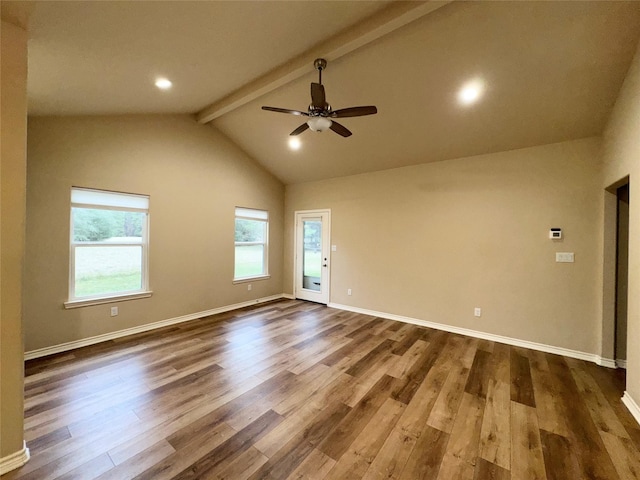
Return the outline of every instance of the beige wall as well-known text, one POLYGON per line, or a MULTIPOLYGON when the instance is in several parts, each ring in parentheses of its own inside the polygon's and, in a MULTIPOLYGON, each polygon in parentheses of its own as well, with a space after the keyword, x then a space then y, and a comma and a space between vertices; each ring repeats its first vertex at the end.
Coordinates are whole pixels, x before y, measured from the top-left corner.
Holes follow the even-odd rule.
POLYGON ((303 184, 287 186, 285 200, 285 292, 292 292, 293 211, 326 207, 332 210, 332 243, 338 247, 332 255, 331 302, 446 324, 596 354, 600 352, 601 272, 601 250, 600 139, 595 138, 303 184), (556 252, 575 252, 575 263, 555 263, 556 252), (562 227, 565 238, 557 243, 547 238, 550 227, 562 227), (473 317, 474 306, 482 308, 482 318, 473 317), (353 296, 347 296, 347 288, 352 288, 353 296))
POLYGON ((606 188, 627 176, 630 180, 629 233, 629 255, 627 357, 627 390, 636 402, 640 404, 640 352, 637 347, 640 341, 640 259, 640 197, 637 183, 640 173, 640 47, 636 54, 625 81, 604 134, 603 150, 604 166, 602 187, 606 188))
POLYGON ((212 127, 199 125, 189 116, 124 116, 114 117, 30 118, 28 132, 27 255, 25 279, 25 338, 27 351, 281 293, 282 279, 283 185, 260 167, 212 127), (69 199, 71 186, 76 186, 146 194, 150 195, 150 286, 154 293, 151 298, 120 302, 118 317, 110 317, 110 304, 66 310, 62 306, 68 295, 69 257, 69 199), (270 216, 270 279, 252 282, 252 292, 244 284, 232 285, 234 254, 234 206, 268 209, 270 216))
POLYGON ((23 449, 23 356, 22 319, 22 293, 21 289, 24 260, 26 175, 26 108, 27 54, 27 35, 26 31, 2 20, 1 33, 1 122, 0 215, 1 219, 0 244, 0 406, 0 459, 23 449))

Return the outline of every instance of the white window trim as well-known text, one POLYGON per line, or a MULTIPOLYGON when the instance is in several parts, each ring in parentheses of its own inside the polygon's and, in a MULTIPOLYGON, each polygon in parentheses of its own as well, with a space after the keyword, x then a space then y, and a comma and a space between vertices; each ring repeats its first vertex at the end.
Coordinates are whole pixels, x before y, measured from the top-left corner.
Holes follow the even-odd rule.
POLYGON ((260 217, 244 215, 236 213, 234 217, 234 229, 235 227, 235 220, 240 219, 265 222, 265 242, 234 242, 234 276, 232 282, 234 284, 238 284, 261 280, 269 279, 271 276, 269 272, 269 212, 266 210, 252 208, 236 207, 234 212, 241 211, 252 211, 264 213, 264 218, 260 217), (264 245, 263 262, 264 274, 245 277, 235 277, 235 247, 239 245, 264 245))
POLYGON ((243 277, 236 279, 234 279, 232 283, 235 284, 250 283, 248 282, 264 280, 271 278, 271 274, 266 274, 264 275, 260 275, 249 277, 243 277))
POLYGON ((119 302, 143 298, 150 298, 154 292, 146 290, 146 291, 108 296, 102 296, 98 298, 87 298, 83 297, 79 300, 71 300, 64 303, 65 309, 71 309, 96 305, 119 302))
MULTIPOLYGON (((150 297, 153 293, 149 288, 148 260, 149 240, 149 209, 132 207, 103 205, 99 203, 76 203, 71 200, 69 212, 70 235, 69 240, 70 249, 69 266, 69 299, 63 304, 65 309, 69 309, 102 304, 150 297), (142 285, 139 290, 79 297, 72 296, 75 292, 75 250, 77 246, 84 247, 98 246, 103 247, 142 246, 141 268, 142 285), (140 242, 128 241, 110 243, 94 242, 73 242, 73 208, 81 208, 120 211, 146 213, 145 220, 142 226, 143 232, 142 238, 140 242)), ((77 187, 71 187, 71 193, 73 197, 73 191, 80 191, 95 192, 99 194, 125 195, 129 197, 137 197, 144 198, 148 201, 149 197, 143 195, 77 187)))

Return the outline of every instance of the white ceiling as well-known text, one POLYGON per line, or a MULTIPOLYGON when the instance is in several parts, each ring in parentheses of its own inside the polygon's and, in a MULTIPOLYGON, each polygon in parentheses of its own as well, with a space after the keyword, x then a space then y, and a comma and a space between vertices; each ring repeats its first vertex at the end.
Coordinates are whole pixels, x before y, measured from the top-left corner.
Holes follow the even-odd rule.
POLYGON ((181 1, 39 1, 30 19, 29 64, 29 111, 34 115, 153 113, 193 113, 326 38, 384 7, 386 2, 181 1), (174 86, 170 93, 159 92, 153 85, 156 76, 165 76, 173 80, 174 86))
POLYGON ((291 75, 314 47, 344 38, 345 32, 368 32, 380 17, 401 3, 347 1, 277 2, 38 2, 31 17, 29 52, 29 102, 31 115, 72 115, 139 113, 199 113, 239 91, 254 92, 211 123, 287 184, 518 148, 601 134, 640 38, 640 2, 454 2, 440 7, 385 35, 376 34, 359 49, 332 55, 322 79, 332 108, 375 104, 380 112, 375 116, 341 119, 341 123, 353 131, 353 137, 307 131, 299 136, 303 147, 294 153, 287 148, 288 134, 302 122, 300 117, 262 111, 262 105, 305 110, 309 102, 309 83, 318 79, 309 56, 308 73, 291 75), (457 104, 456 93, 461 84, 475 76, 484 80, 487 94, 475 105, 464 108, 457 104), (175 85, 168 93, 156 90, 152 83, 157 74, 169 77, 175 85), (253 88, 270 75, 281 78, 266 89, 253 88))

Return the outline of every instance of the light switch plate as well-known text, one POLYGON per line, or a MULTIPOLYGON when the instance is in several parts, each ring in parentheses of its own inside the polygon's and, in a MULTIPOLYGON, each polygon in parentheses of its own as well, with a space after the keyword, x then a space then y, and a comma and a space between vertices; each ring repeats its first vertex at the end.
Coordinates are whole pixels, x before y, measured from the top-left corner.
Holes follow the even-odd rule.
POLYGON ((573 263, 574 261, 574 253, 572 252, 556 252, 556 262, 561 263, 573 263))

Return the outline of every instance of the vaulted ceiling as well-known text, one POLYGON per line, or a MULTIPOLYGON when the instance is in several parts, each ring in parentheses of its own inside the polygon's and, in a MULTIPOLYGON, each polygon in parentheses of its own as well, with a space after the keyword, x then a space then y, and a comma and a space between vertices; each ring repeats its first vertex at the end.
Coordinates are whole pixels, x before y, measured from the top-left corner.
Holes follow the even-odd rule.
POLYGON ((142 113, 189 113, 202 123, 210 123, 287 184, 538 145, 601 134, 640 39, 640 2, 486 2, 241 1, 109 2, 82 1, 78 2, 36 2, 29 25, 29 115, 84 115, 142 113), (289 133, 304 121, 301 117, 262 111, 262 104, 307 111, 310 82, 318 81, 312 60, 320 55, 330 61, 322 79, 333 109, 357 105, 377 105, 378 115, 340 120, 354 133, 348 139, 331 132, 316 133, 308 130, 299 136, 302 148, 294 152, 288 146, 289 133), (463 84, 475 78, 483 83, 484 95, 474 105, 460 105, 456 95, 463 84), (162 92, 152 85, 157 76, 170 78, 174 87, 162 92))

